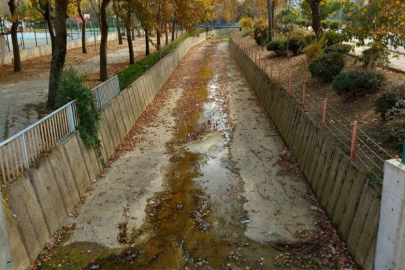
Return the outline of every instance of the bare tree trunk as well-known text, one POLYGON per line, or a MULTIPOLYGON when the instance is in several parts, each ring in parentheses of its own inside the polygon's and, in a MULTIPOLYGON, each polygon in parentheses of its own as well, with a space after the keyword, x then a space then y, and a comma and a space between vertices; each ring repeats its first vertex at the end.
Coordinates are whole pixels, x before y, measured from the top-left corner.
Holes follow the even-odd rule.
POLYGON ((272 27, 272 11, 271 13, 272 7, 272 0, 267 0, 268 22, 268 37, 269 41, 272 41, 272 31, 273 33, 272 29, 273 25, 272 27))
POLYGON ((133 45, 131 35, 131 29, 128 27, 126 27, 127 36, 127 40, 129 52, 129 64, 135 64, 135 60, 134 53, 133 45))
MULTIPOLYGON (((48 28, 50 35, 52 50, 52 55, 54 52, 55 34, 54 32, 53 25, 51 20, 50 9, 50 4, 48 0, 45 5, 45 13, 43 13, 44 19, 46 20, 48 28)), ((65 0, 61 0, 63 1, 65 0)))
POLYGON ((56 37, 55 36, 54 51, 52 57, 51 63, 49 83, 47 107, 52 109, 56 109, 58 104, 59 92, 59 86, 62 76, 65 60, 67 49, 67 35, 66 24, 68 4, 69 0, 58 0, 55 4, 56 19, 55 23, 56 37))
POLYGON ((145 35, 145 41, 146 51, 145 55, 149 55, 150 54, 149 43, 149 31, 146 29, 144 29, 145 35))
MULTIPOLYGON (((19 46, 17 34, 18 28, 18 19, 15 20, 17 21, 12 22, 11 31, 11 37, 13 49, 14 65, 14 72, 18 72, 22 70, 21 60, 19 46)), ((16 10, 16 5, 15 0, 10 0, 8 3, 10 10, 11 16, 14 17, 16 10)))
POLYGON ((172 41, 174 41, 175 31, 175 15, 174 15, 172 23, 172 27, 171 32, 172 30, 171 35, 172 33, 171 40, 172 41))
POLYGON ((165 26, 165 44, 167 45, 169 43, 168 34, 167 23, 165 26))
POLYGON ((86 23, 85 19, 81 10, 81 1, 78 1, 77 4, 77 10, 80 17, 82 21, 82 35, 81 39, 82 45, 82 53, 85 54, 87 53, 86 35, 86 23))
POLYGON ((312 15, 312 21, 311 25, 315 33, 318 38, 321 36, 322 32, 321 16, 320 11, 320 5, 322 0, 306 0, 309 5, 311 9, 312 15))
POLYGON ((122 36, 121 34, 121 30, 119 24, 119 18, 117 14, 116 16, 116 21, 118 36, 119 43, 120 45, 123 44, 122 36))
POLYGON ((101 32, 100 53, 100 80, 105 82, 108 78, 108 74, 107 55, 107 51, 108 31, 107 14, 106 10, 108 5, 110 2, 110 0, 102 0, 100 11, 101 27, 101 32))

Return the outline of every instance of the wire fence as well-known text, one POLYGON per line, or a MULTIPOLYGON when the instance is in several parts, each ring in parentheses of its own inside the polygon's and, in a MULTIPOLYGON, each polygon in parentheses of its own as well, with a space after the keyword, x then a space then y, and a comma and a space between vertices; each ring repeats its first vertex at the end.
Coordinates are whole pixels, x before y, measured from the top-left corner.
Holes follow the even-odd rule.
MULTIPOLYGON (((23 28, 17 34, 19 46, 20 49, 24 49, 29 48, 42 46, 51 44, 51 38, 48 27, 46 22, 25 22, 23 28)), ((73 20, 68 20, 66 25, 68 40, 79 39, 82 37, 82 28, 83 26, 81 22, 76 22, 73 20)), ((89 20, 86 24, 86 31, 85 35, 88 39, 90 37, 95 37, 100 35, 100 29, 99 24, 97 20, 89 20)), ((6 41, 6 49, 9 53, 13 50, 11 39, 6 31, 3 29, 4 34, 6 41)), ((113 32, 117 31, 117 25, 116 19, 112 18, 108 18, 109 32, 113 32)), ((125 30, 123 23, 119 20, 118 26, 121 30, 123 34, 125 30)), ((0 50, 0 54, 2 53, 0 50)))
POLYGON ((358 122, 347 118, 333 106, 329 105, 327 99, 321 97, 306 86, 303 79, 304 75, 291 74, 290 70, 276 66, 273 62, 268 60, 255 50, 251 49, 242 41, 234 39, 235 43, 271 78, 277 81, 281 86, 285 88, 289 95, 293 96, 301 106, 303 111, 317 124, 325 131, 334 136, 341 147, 342 151, 352 159, 352 163, 375 183, 381 184, 383 180, 384 160, 395 158, 389 153, 372 138, 361 129, 358 122))
MULTIPOLYGON (((6 184, 17 178, 36 163, 42 156, 47 154, 50 149, 58 144, 74 133, 80 120, 76 108, 76 100, 70 102, 28 127, 6 140, 0 143, 0 184, 6 184)), ((96 97, 99 110, 104 109, 113 98, 120 94, 120 90, 118 76, 114 76, 105 82, 99 85, 92 90, 96 97)))

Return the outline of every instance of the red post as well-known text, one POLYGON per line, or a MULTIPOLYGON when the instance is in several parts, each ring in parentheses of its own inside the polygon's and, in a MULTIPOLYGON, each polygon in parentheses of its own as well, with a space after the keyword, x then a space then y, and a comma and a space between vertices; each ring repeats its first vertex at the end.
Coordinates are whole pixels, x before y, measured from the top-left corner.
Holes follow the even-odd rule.
POLYGON ((303 84, 303 88, 302 99, 302 104, 303 110, 305 108, 305 104, 306 92, 306 86, 307 85, 303 84))
POLYGON ((290 73, 289 78, 289 82, 288 95, 291 95, 292 79, 292 75, 290 73))
POLYGON ((326 124, 326 118, 327 104, 327 100, 325 97, 323 107, 323 112, 322 125, 322 129, 324 129, 326 124))
POLYGON ((260 68, 261 64, 261 56, 259 53, 258 60, 258 65, 260 68))
POLYGON ((354 152, 355 150, 356 137, 357 131, 357 121, 355 121, 353 127, 352 141, 351 146, 351 153, 350 158, 353 160, 355 156, 354 152))
POLYGON ((254 61, 256 64, 257 60, 257 55, 255 50, 254 55, 254 61))
POLYGON ((271 78, 273 78, 273 68, 274 70, 273 65, 273 61, 271 64, 271 78))

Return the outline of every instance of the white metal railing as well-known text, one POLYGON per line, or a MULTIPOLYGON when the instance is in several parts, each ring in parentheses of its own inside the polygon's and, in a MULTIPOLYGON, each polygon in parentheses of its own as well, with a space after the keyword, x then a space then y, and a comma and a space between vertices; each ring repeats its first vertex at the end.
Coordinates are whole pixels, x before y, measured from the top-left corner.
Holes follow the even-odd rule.
POLYGON ((115 97, 120 94, 119 80, 117 74, 106 81, 92 89, 92 91, 96 94, 97 102, 99 110, 101 110, 115 97))
POLYGON ((52 147, 62 141, 71 134, 75 132, 75 128, 79 122, 76 109, 76 101, 72 101, 30 126, 4 141, 0 143, 0 184, 5 184, 13 179, 17 178, 21 174, 37 161, 40 156, 48 151, 52 147))
MULTIPOLYGON (((5 184, 16 178, 36 162, 41 155, 46 153, 50 148, 56 145, 75 132, 75 128, 79 122, 76 109, 76 101, 72 101, 11 137, 0 143, 0 184, 5 184)), ((114 76, 103 83, 92 89, 96 97, 99 110, 104 109, 109 102, 115 97, 120 94, 120 90, 118 76, 114 76)))

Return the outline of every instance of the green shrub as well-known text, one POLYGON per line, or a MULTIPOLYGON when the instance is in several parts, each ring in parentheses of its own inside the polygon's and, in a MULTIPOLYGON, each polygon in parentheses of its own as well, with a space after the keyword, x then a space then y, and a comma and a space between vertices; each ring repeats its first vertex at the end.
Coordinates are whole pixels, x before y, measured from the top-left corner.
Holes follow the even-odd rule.
POLYGON ((311 22, 309 20, 302 18, 298 18, 293 22, 297 25, 304 26, 302 27, 307 27, 311 25, 311 22))
POLYGON ((304 48, 307 44, 305 37, 301 35, 297 34, 293 34, 288 40, 288 50, 292 52, 293 55, 297 55, 301 53, 304 48))
POLYGON ((101 150, 101 142, 99 138, 101 115, 97 107, 97 101, 95 96, 91 91, 91 89, 86 86, 83 81, 83 76, 79 76, 76 70, 71 67, 64 70, 63 73, 62 80, 59 87, 60 92, 57 105, 62 106, 71 101, 77 99, 76 105, 78 117, 80 119, 79 124, 76 128, 80 131, 80 136, 87 147, 94 148, 99 151, 101 150))
POLYGON ((353 71, 348 71, 350 72, 345 72, 340 74, 333 80, 332 89, 339 95, 350 94, 354 96, 357 94, 372 93, 376 91, 384 80, 383 76, 377 73, 353 71))
POLYGON ((277 55, 287 55, 286 44, 287 46, 285 38, 273 38, 273 40, 267 44, 267 47, 266 47, 268 51, 272 51, 276 52, 277 55))
POLYGON ((256 28, 254 30, 254 38, 256 42, 259 46, 262 46, 265 42, 267 38, 267 31, 266 27, 262 26, 256 26, 256 28))
POLYGON ((131 65, 117 74, 119 76, 120 88, 124 89, 128 86, 144 73, 155 64, 160 60, 160 58, 165 56, 175 49, 178 46, 187 38, 191 35, 189 33, 185 33, 178 38, 176 40, 161 48, 161 52, 157 51, 149 55, 138 61, 133 65, 131 65))
POLYGON ((405 103, 405 84, 400 86, 395 87, 390 90, 383 93, 378 97, 374 103, 374 109, 376 113, 380 115, 380 117, 384 120, 395 115, 396 111, 405 108, 402 104, 405 103))
POLYGON ((274 51, 278 50, 279 46, 279 42, 280 43, 278 38, 273 38, 273 40, 268 43, 266 47, 268 51, 274 51))
POLYGON ((361 72, 355 71, 349 71, 351 72, 347 72, 339 74, 333 81, 332 88, 338 95, 350 94, 354 95, 359 91, 362 89, 364 82, 364 78, 361 72))
POLYGON ((382 83, 386 80, 385 76, 382 74, 368 71, 364 73, 364 87, 368 93, 373 93, 377 91, 380 87, 382 83))
POLYGON ((307 44, 311 44, 312 43, 316 40, 316 36, 315 33, 312 32, 310 33, 305 36, 307 44))
POLYGON ((384 137, 383 142, 390 147, 398 151, 403 152, 404 142, 405 119, 401 119, 398 121, 394 121, 386 123, 386 124, 383 128, 384 137))
POLYGON ((344 67, 345 63, 344 59, 342 55, 337 53, 332 53, 328 54, 325 54, 321 56, 310 61, 309 68, 310 73, 313 77, 317 77, 321 79, 326 82, 332 82, 335 77, 341 72, 344 67))
POLYGON ((332 30, 338 30, 339 26, 339 20, 333 20, 329 22, 329 28, 332 30))
POLYGON ((327 41, 326 45, 329 46, 331 46, 335 44, 340 44, 343 40, 342 35, 340 33, 332 31, 325 31, 323 34, 323 38, 327 41))
POLYGON ((352 49, 353 47, 351 45, 347 44, 336 44, 329 46, 324 49, 324 53, 330 53, 334 52, 344 54, 349 53, 352 49))

